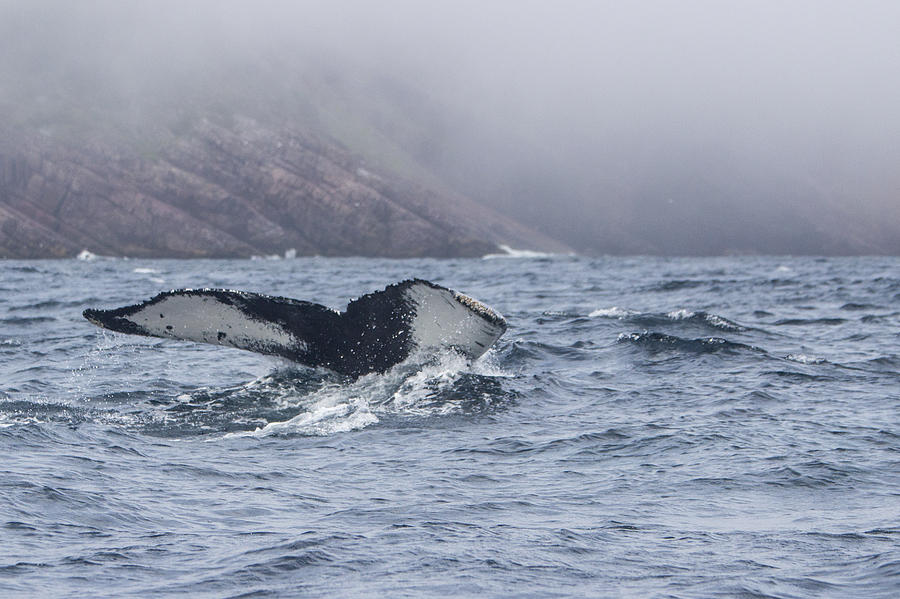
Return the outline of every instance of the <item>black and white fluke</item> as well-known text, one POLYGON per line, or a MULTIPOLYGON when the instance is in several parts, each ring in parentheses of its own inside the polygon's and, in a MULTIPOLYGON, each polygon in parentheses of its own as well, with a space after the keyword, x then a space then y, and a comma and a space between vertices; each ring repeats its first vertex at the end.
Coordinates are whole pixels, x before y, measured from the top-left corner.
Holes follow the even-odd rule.
POLYGON ((213 289, 187 289, 164 292, 140 304, 108 310, 85 309, 83 316, 95 325, 118 332, 215 344, 279 356, 310 366, 328 368, 340 373, 356 376, 375 371, 382 372, 405 359, 414 352, 451 348, 472 359, 481 356, 506 330, 506 320, 491 308, 472 298, 428 281, 417 279, 400 282, 351 301, 343 313, 311 302, 240 291, 213 289))

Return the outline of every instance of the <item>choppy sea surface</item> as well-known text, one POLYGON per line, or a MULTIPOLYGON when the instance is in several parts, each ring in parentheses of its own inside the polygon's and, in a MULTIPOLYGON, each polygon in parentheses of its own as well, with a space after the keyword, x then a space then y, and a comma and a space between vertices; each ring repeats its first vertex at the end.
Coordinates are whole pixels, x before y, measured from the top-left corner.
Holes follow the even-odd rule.
POLYGON ((900 258, 732 258, 700 259, 531 257, 472 260, 301 259, 238 261, 89 260, 0 262, 0 595, 7 597, 899 597, 900 593, 900 258), (129 305, 172 287, 227 287, 300 298, 342 308, 349 299, 409 277, 425 278, 475 296, 506 315, 510 329, 488 355, 471 364, 449 352, 354 380, 237 350, 103 332, 80 317, 84 308, 129 305))

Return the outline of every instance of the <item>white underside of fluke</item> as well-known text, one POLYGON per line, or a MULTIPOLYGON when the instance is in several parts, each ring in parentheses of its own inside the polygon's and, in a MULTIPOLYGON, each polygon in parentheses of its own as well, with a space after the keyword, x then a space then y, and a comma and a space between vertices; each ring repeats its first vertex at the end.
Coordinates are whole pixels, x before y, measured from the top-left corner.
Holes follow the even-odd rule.
POLYGON ((406 299, 413 307, 415 314, 410 323, 411 341, 421 350, 451 347, 474 359, 480 356, 503 334, 505 327, 492 321, 498 317, 492 309, 472 298, 445 288, 437 288, 424 284, 414 284, 404 291, 406 299))
POLYGON ((155 336, 235 347, 242 349, 255 349, 261 346, 295 347, 302 352, 307 345, 277 323, 255 319, 234 306, 220 301, 213 295, 190 294, 186 295, 172 295, 148 305, 126 318, 155 336))

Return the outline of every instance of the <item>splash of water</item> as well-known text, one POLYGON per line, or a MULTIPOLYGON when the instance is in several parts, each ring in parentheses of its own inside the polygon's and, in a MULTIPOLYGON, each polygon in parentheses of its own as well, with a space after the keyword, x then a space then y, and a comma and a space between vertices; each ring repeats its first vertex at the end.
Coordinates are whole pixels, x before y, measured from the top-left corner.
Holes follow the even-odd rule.
POLYGON ((231 433, 227 436, 324 435, 361 429, 379 422, 385 415, 416 416, 427 416, 448 414, 461 410, 465 400, 471 398, 455 392, 455 386, 467 375, 490 377, 510 376, 498 367, 491 352, 477 361, 471 362, 457 352, 447 352, 423 361, 421 356, 415 356, 382 374, 376 373, 367 374, 349 383, 331 382, 312 392, 302 396, 287 394, 277 398, 282 407, 302 405, 305 410, 286 421, 269 423, 252 431, 231 433))

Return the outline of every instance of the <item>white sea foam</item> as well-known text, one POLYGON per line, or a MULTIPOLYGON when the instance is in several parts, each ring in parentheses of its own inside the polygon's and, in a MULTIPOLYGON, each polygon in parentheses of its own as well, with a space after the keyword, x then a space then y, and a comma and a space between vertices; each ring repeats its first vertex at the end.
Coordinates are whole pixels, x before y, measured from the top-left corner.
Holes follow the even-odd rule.
POLYGON ((809 356, 802 354, 790 354, 786 356, 787 361, 788 360, 804 364, 821 364, 826 362, 827 360, 819 357, 809 356))
MULTIPOLYGON (((462 403, 445 396, 464 374, 479 374, 485 376, 512 376, 499 369, 491 355, 472 363, 456 352, 448 352, 423 365, 421 356, 415 356, 383 374, 373 373, 365 375, 350 383, 329 383, 311 394, 300 396, 288 393, 277 399, 281 409, 302 405, 303 411, 287 421, 270 423, 253 431, 229 433, 226 437, 288 435, 308 435, 321 436, 361 429, 376 423, 386 416, 424 416, 449 414, 462 409, 462 403)), ((264 378, 249 384, 266 386, 268 381, 264 378)))
POLYGON ((43 424, 45 421, 33 415, 11 414, 0 412, 0 429, 4 428, 8 428, 16 426, 29 425, 36 425, 43 424))
MULTIPOLYGON (((436 363, 427 365, 403 380, 399 386, 389 399, 390 406, 395 409, 415 413, 426 413, 435 411, 428 407, 429 400, 433 399, 436 392, 453 384, 465 370, 468 362, 460 355, 453 352, 444 356, 436 363)), ((453 410, 454 405, 446 403, 436 410, 440 413, 445 413, 453 410)))
POLYGON ((692 311, 685 309, 678 309, 680 310, 671 311, 665 315, 670 319, 675 320, 684 320, 692 318, 697 314, 692 311))
POLYGON ((634 341, 638 341, 642 337, 642 333, 626 333, 622 332, 617 337, 617 342, 634 341))
POLYGON ((142 274, 156 274, 160 271, 152 268, 143 267, 139 267, 132 270, 133 273, 142 274))
POLYGON ((687 309, 678 309, 680 310, 671 311, 666 314, 667 318, 678 321, 683 320, 687 320, 695 318, 700 314, 705 321, 714 327, 721 329, 733 331, 745 331, 744 327, 715 314, 702 312, 698 313, 687 309))
POLYGON ((273 422, 251 433, 252 436, 265 436, 285 434, 327 435, 338 432, 357 430, 378 422, 378 418, 370 412, 367 403, 361 398, 355 398, 347 402, 341 402, 335 397, 325 397, 318 402, 308 411, 304 412, 285 422, 273 422))
POLYGON ((93 253, 86 249, 83 249, 76 257, 77 259, 83 261, 92 261, 96 259, 97 255, 93 253))
POLYGON ((706 314, 705 318, 709 323, 718 328, 737 331, 744 330, 744 327, 743 327, 714 314, 706 314))
POLYGON ((599 317, 604 318, 617 318, 621 319, 630 316, 638 314, 639 312, 632 310, 614 306, 607 308, 603 308, 592 311, 588 316, 591 318, 595 318, 599 317))

